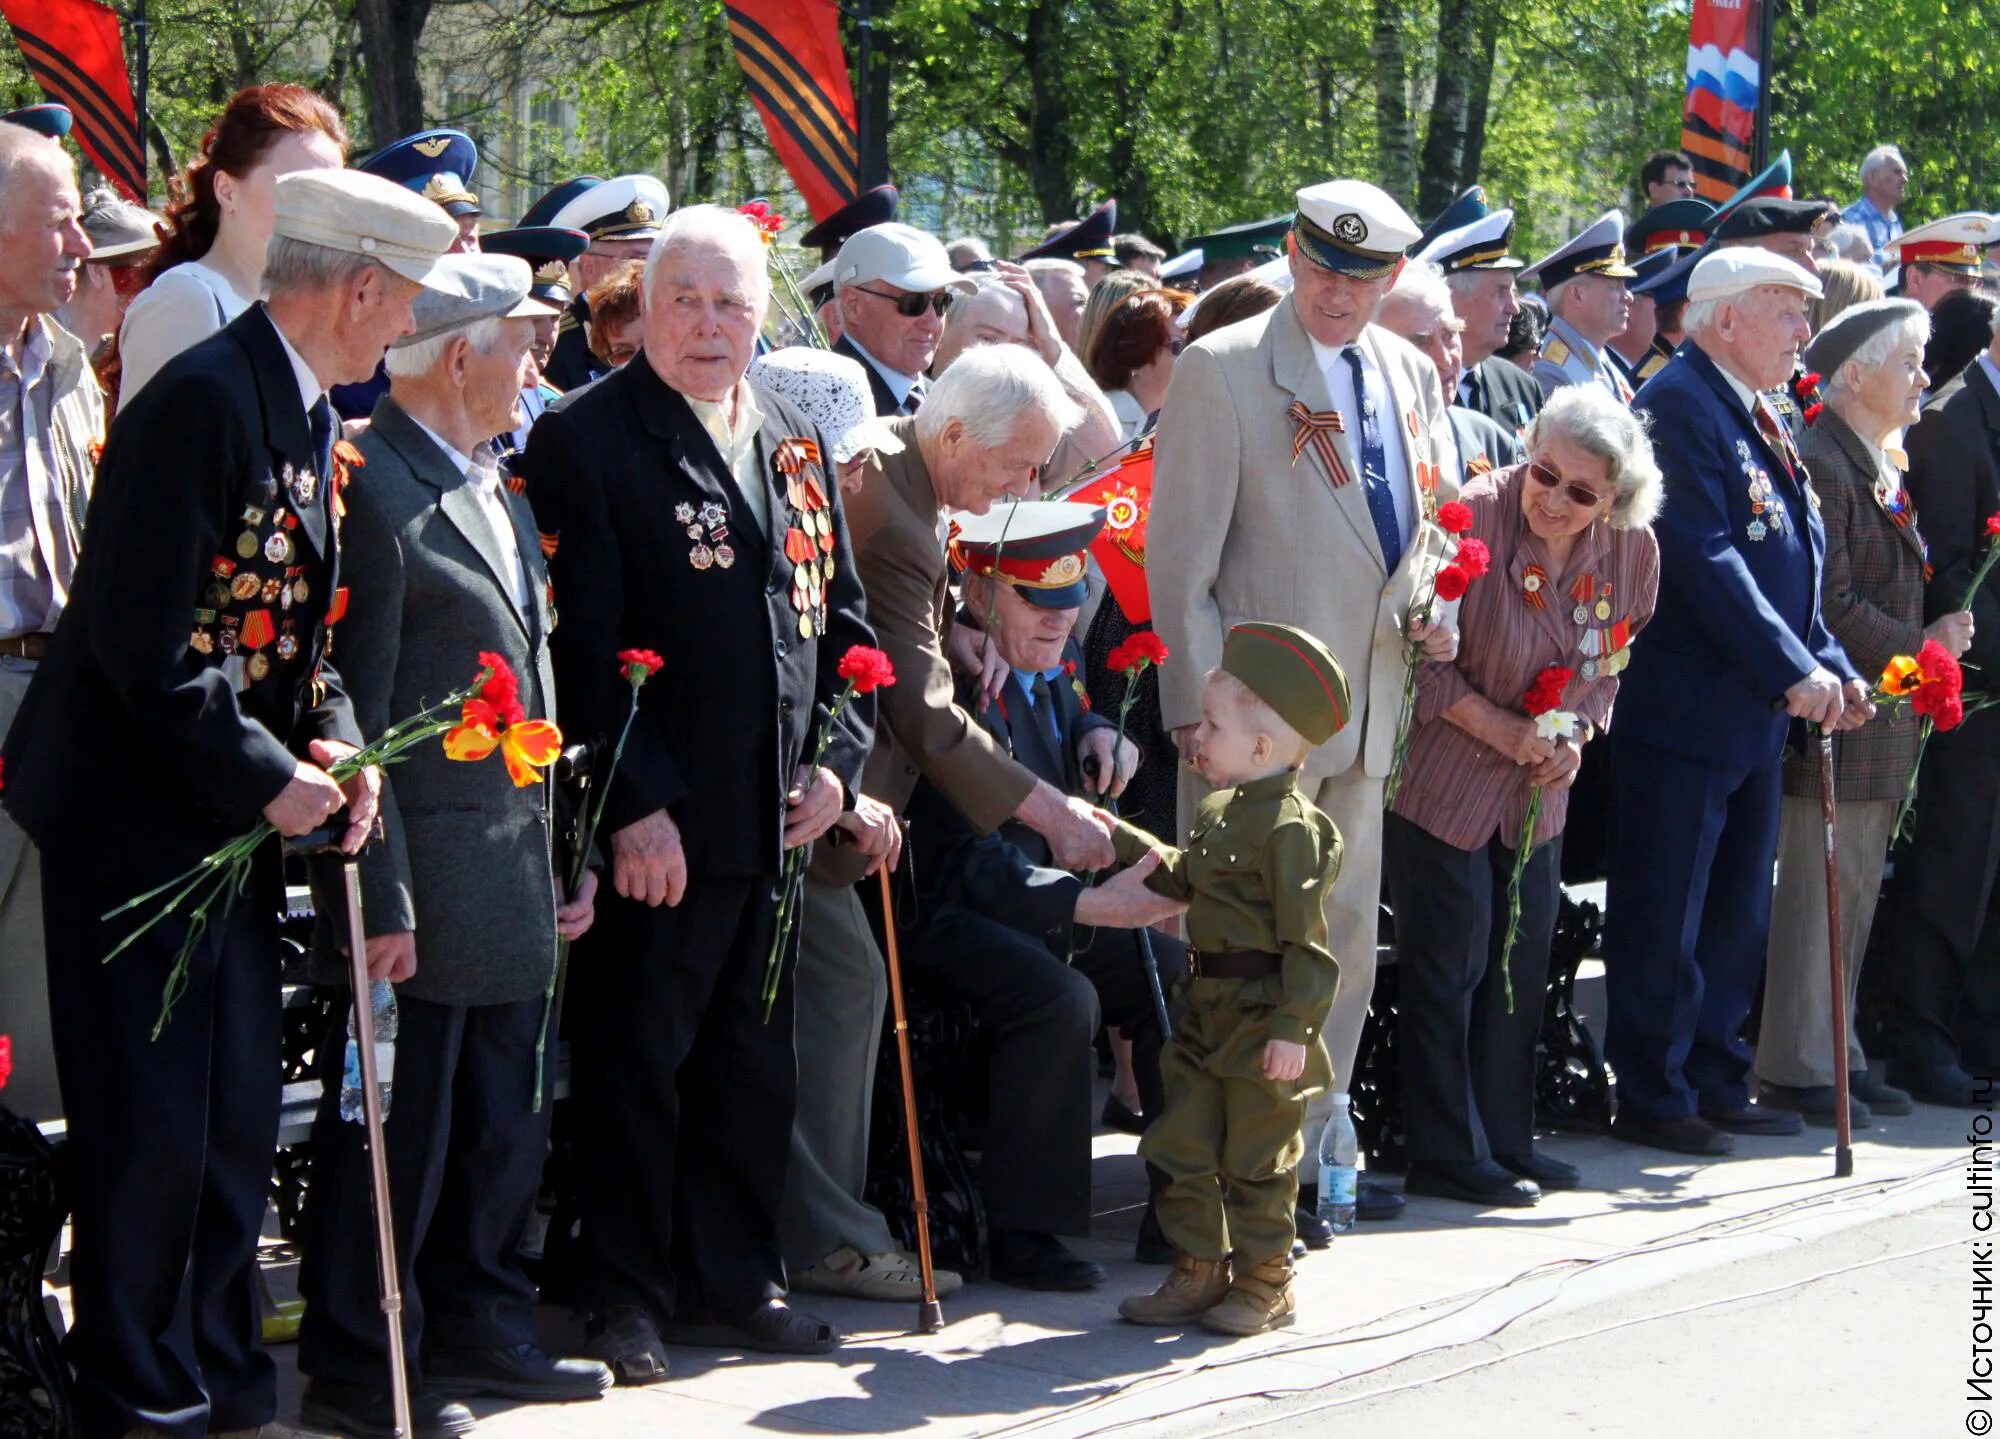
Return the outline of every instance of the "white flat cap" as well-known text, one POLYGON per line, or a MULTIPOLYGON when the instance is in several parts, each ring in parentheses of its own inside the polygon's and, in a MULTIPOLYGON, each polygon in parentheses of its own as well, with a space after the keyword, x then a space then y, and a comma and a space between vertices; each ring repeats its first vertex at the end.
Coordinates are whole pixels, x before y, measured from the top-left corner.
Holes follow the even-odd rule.
POLYGON ((838 288, 870 283, 885 283, 913 293, 927 293, 950 288, 969 293, 978 286, 974 278, 954 270, 943 244, 929 234, 904 224, 891 222, 865 228, 845 240, 834 260, 831 282, 838 288))
POLYGON ((427 285, 436 263, 458 236, 457 222, 434 203, 389 180, 356 170, 310 170, 281 175, 274 186, 274 235, 364 256, 408 279, 427 285))
POLYGON ((889 454, 903 451, 905 443, 890 430, 886 420, 875 416, 867 374, 858 360, 810 346, 789 346, 756 357, 746 376, 755 390, 789 400, 820 427, 831 448, 834 463, 846 463, 867 449, 889 454))
POLYGON ((1687 283, 1687 300, 1697 302, 1732 297, 1765 285, 1776 285, 1799 290, 1811 298, 1821 298, 1824 293, 1819 281, 1800 265, 1778 254, 1756 247, 1742 246, 1718 250, 1701 259, 1693 268, 1687 283))
POLYGON ((557 306, 530 296, 534 273, 526 260, 513 256, 474 253, 443 255, 412 305, 414 332, 396 341, 392 348, 404 348, 488 318, 536 317, 560 313, 557 306))
POLYGON ((1305 187, 1295 192, 1297 209, 1292 230, 1300 249, 1313 264, 1363 280, 1385 277, 1402 260, 1407 249, 1421 238, 1422 230, 1390 195, 1370 183, 1344 178, 1305 187))

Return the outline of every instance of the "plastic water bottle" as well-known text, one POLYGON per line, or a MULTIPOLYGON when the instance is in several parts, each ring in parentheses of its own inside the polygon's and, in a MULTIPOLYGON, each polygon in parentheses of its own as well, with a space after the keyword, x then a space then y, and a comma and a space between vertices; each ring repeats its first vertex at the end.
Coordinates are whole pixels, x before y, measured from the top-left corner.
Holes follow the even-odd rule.
MULTIPOLYGON (((369 996, 372 1009, 380 1109, 385 1120, 390 1111, 398 1020, 397 1002, 392 984, 388 980, 377 979, 370 981, 369 996)), ((361 1124, 364 1117, 361 1067, 354 1012, 350 1007, 339 1106, 341 1119, 361 1124)))
POLYGON ((1317 1216, 1331 1226, 1335 1234, 1349 1232, 1355 1223, 1358 1150, 1358 1139, 1352 1119, 1348 1093, 1338 1092, 1332 1096, 1333 1110, 1320 1134, 1317 1155, 1318 1159, 1317 1216))

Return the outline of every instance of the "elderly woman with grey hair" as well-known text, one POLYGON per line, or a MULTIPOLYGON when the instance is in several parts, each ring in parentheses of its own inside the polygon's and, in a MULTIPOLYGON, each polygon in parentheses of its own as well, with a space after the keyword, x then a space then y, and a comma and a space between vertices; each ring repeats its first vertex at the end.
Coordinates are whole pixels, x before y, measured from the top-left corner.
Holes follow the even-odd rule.
POLYGON ((1662 501, 1662 482, 1643 423, 1609 393, 1591 385, 1557 390, 1528 431, 1528 462, 1473 477, 1461 492, 1471 526, 1460 542, 1462 563, 1473 540, 1487 547, 1490 568, 1462 591, 1457 658, 1423 665, 1404 781, 1384 825, 1384 868, 1394 908, 1409 1192, 1492 1206, 1532 1206, 1543 1188, 1572 1188, 1580 1179, 1574 1168, 1533 1152, 1534 1059, 1559 891, 1561 836, 1583 747, 1606 729, 1629 647, 1653 613, 1659 577, 1658 549, 1649 527, 1662 501), (1525 711, 1524 695, 1552 665, 1570 672, 1558 707, 1577 718, 1573 734, 1548 737, 1525 711), (1533 792, 1541 803, 1520 889, 1520 928, 1511 959, 1512 1008, 1499 966, 1509 919, 1509 882, 1533 792))
MULTIPOLYGON (((1928 313, 1914 301, 1890 300, 1853 306, 1830 322, 1804 351, 1805 366, 1822 374, 1823 408, 1813 415, 1800 447, 1827 534, 1820 597, 1827 624, 1864 678, 1879 674, 1889 660, 1935 639, 1956 656, 1967 649, 1973 634, 1972 614, 1958 611, 1924 625, 1925 544, 1902 477, 1901 433, 1918 418, 1919 398, 1928 381, 1922 358, 1931 327, 1928 313)), ((1799 1111, 1809 1122, 1832 1125, 1835 1116, 1819 750, 1808 745, 1786 759, 1776 888, 1769 934, 1763 1016, 1755 1061, 1762 1106, 1799 1111)), ((1884 714, 1834 740, 1842 938, 1850 1016, 1897 810, 1918 754, 1918 722, 1905 712, 1884 714)), ((1855 1128, 1867 1126, 1872 1112, 1908 1114, 1912 1097, 1873 1076, 1850 1026, 1851 1119, 1855 1128)))

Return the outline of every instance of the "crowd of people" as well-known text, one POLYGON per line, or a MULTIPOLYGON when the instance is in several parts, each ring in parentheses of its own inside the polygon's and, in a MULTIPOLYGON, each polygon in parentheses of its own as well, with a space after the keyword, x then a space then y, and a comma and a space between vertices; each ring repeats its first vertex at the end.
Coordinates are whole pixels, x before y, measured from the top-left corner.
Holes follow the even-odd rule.
MULTIPOLYGON (((1318 1211, 1318 1136, 1353 1081, 1390 907, 1408 1176, 1358 1186, 1362 1220, 1393 1220, 1407 1193, 1516 1208, 1591 1177, 1535 1148, 1535 1057, 1576 783, 1595 777, 1607 893, 1605 1046, 1624 1140, 1705 1158, 1836 1118, 1817 730, 1833 740, 1854 1126, 1924 1104, 1973 1106, 2000 1060, 2000 719, 1936 733, 1873 698, 1884 667, 1927 646, 1995 674, 2000 620, 1982 576, 2000 503, 2000 340, 1986 268, 2000 219, 1971 212, 1904 229, 1902 155, 1872 151, 1853 206, 1792 198, 1788 156, 1713 207, 1676 151, 1647 161, 1635 218, 1610 210, 1531 265, 1513 254, 1514 215, 1473 188, 1425 226, 1364 180, 1308 184, 1285 214, 1163 249, 1098 208, 1010 261, 898 221, 895 189, 870 190, 799 238, 824 264, 793 284, 758 212, 672 201, 651 175, 566 180, 504 230, 482 215, 469 137, 425 130, 350 166, 348 132, 320 96, 276 83, 231 98, 160 216, 78 186, 54 106, 0 122, 0 983, 22 1111, 65 1120, 74 1200, 70 1363, 82 1436, 284 1435, 254 1270, 280 1110, 282 865, 275 841, 228 905, 127 938, 116 910, 264 821, 287 837, 332 825, 362 874, 368 975, 395 983, 401 1018, 385 1146, 418 1434, 466 1433, 469 1396, 564 1402, 669 1377, 669 1344, 824 1354, 843 1337, 793 1294, 914 1301, 920 1268, 867 1197, 871 1096, 887 998, 882 927, 894 925, 912 987, 973 1015, 987 1101, 977 1172, 993 1280, 1040 1290, 1094 1290, 1106 1273, 1063 1241, 1089 1232, 1095 1037, 1107 1030, 1117 1073, 1099 1122, 1140 1133, 1150 1190, 1134 1258, 1170 1272, 1117 1308, 1131 1322, 1253 1333, 1293 1322, 1292 1267, 1334 1237, 1318 1211), (458 763, 428 745, 385 774, 342 761, 485 666, 515 678, 491 726, 553 722, 612 762, 596 852, 573 880, 560 787, 532 767, 458 763), (544 1353, 523 1259, 556 1108, 549 993, 570 944, 565 1010, 582 1355, 544 1353), (1119 517, 1067 493, 1137 453, 1153 476, 1119 517), (856 649, 884 654, 895 681, 850 692, 856 649), (1121 592, 1098 557, 1111 537, 1145 582, 1121 592)), ((362 1437, 393 1432, 363 1135, 341 1117, 345 998, 324 1041, 301 1269, 303 1424, 362 1437)), ((347 935, 320 918, 313 976, 337 991, 347 935)))

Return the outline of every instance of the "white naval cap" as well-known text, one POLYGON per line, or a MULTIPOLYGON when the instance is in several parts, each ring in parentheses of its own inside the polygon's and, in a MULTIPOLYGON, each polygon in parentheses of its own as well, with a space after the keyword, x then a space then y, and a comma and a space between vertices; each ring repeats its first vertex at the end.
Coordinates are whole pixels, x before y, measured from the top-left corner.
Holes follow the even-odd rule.
POLYGON ((1582 274, 1597 274, 1616 279, 1632 279, 1637 274, 1626 262, 1623 245, 1624 220, 1620 211, 1607 212, 1587 228, 1553 252, 1522 271, 1522 278, 1538 277, 1544 293, 1582 274))
POLYGON ((661 223, 672 210, 667 187, 651 174, 625 174, 579 192, 546 222, 552 227, 582 230, 595 239, 649 240, 658 236, 661 223))
POLYGON ((1343 179, 1305 187, 1297 190, 1293 233, 1300 251, 1314 264, 1364 281, 1389 275, 1423 232, 1393 198, 1377 187, 1362 181, 1343 179))
POLYGON ((2000 242, 2000 217, 1977 211, 1958 213, 1908 230, 1883 247, 1885 252, 1896 256, 1900 264, 1923 263, 1966 274, 1977 275, 1980 271, 1982 249, 2000 242))
POLYGON ((1821 284, 1811 273, 1790 259, 1759 247, 1741 246, 1716 250, 1696 262, 1687 282, 1687 298, 1691 303, 1729 298, 1766 285, 1776 285, 1798 290, 1816 300, 1824 295, 1821 284))
POLYGON ((438 260, 458 238, 458 223, 436 204, 387 179, 360 170, 303 170, 278 177, 273 190, 273 235, 367 257, 409 280, 431 287, 438 260))
POLYGON ((560 313, 560 307, 530 295, 534 274, 526 260, 514 256, 462 253, 442 256, 427 287, 413 300, 413 332, 395 342, 392 348, 404 348, 489 318, 539 317, 560 313))
POLYGON ((1436 264, 1448 274, 1466 270, 1521 269, 1524 262, 1510 254, 1515 227, 1514 210, 1507 208, 1491 210, 1485 216, 1439 234, 1415 254, 1415 258, 1436 264))

